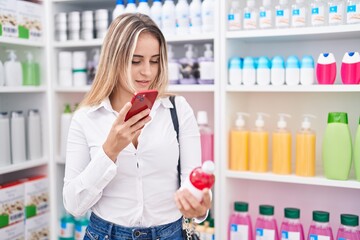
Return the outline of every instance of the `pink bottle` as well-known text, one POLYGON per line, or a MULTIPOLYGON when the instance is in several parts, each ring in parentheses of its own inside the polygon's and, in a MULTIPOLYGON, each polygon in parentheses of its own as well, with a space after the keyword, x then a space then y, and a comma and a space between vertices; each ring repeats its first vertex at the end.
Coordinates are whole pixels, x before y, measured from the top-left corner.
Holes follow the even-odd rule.
POLYGON ((329 212, 321 211, 313 211, 313 218, 312 216, 313 221, 311 225, 309 230, 307 239, 310 240, 319 240, 317 239, 326 240, 334 240, 333 235, 332 229, 329 223, 329 212))
POLYGON ((207 161, 205 160, 210 160, 214 161, 214 141, 213 132, 209 126, 208 125, 208 121, 207 112, 205 111, 199 111, 197 114, 197 121, 199 126, 200 134, 201 146, 202 158, 202 162, 207 161))
POLYGON ((235 202, 234 205, 234 211, 231 215, 229 220, 228 235, 228 240, 253 240, 252 231, 252 225, 251 218, 248 212, 248 203, 246 202, 235 202))
POLYGON ((343 84, 360 84, 360 56, 358 52, 346 52, 343 58, 341 68, 341 76, 343 84))
POLYGON ((288 240, 286 239, 293 240, 304 240, 304 233, 302 224, 300 222, 300 210, 297 208, 285 208, 284 211, 284 217, 285 217, 281 225, 280 231, 282 240, 288 240))
POLYGON ((319 84, 334 84, 336 77, 336 63, 334 55, 331 53, 323 53, 319 55, 319 56, 316 67, 316 72, 317 80, 319 84))
POLYGON ((255 226, 256 240, 279 240, 278 230, 277 225, 276 219, 274 217, 274 206, 268 205, 260 205, 259 208, 259 217, 257 218, 255 226))
POLYGON ((189 190, 198 200, 199 201, 201 201, 203 196, 202 190, 206 188, 211 189, 215 181, 214 171, 215 169, 214 162, 212 161, 204 161, 201 167, 197 167, 193 169, 188 178, 185 182, 183 186, 180 188, 185 188, 189 190))
POLYGON ((360 240, 359 231, 358 224, 359 226, 359 218, 357 215, 347 214, 341 214, 341 225, 339 229, 338 230, 336 239, 339 240, 360 240))

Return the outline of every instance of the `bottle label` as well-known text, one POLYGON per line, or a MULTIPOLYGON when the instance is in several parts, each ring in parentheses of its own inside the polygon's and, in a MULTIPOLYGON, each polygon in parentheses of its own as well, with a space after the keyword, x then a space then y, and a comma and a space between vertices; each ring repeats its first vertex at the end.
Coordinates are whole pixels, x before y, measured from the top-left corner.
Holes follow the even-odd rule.
POLYGON ((287 240, 289 239, 294 240, 300 240, 300 233, 298 232, 291 232, 283 230, 281 233, 281 239, 283 240, 287 240))
POLYGON ((339 6, 330 6, 329 11, 329 24, 337 24, 342 23, 343 19, 343 9, 342 5, 337 5, 339 6))
POLYGON ((349 5, 347 8, 347 23, 359 23, 360 21, 360 4, 356 4, 354 5, 349 5))
POLYGON ((229 30, 240 30, 241 28, 241 17, 239 13, 237 14, 229 14, 228 17, 228 24, 229 30))
POLYGON ((67 238, 75 237, 74 236, 74 227, 75 227, 74 223, 62 222, 61 221, 60 228, 60 237, 67 238))
POLYGON ((243 239, 246 240, 248 239, 248 226, 246 225, 231 224, 230 239, 231 240, 243 239))
POLYGON ((255 14, 254 14, 250 12, 245 12, 244 15, 244 29, 256 29, 256 18, 255 14))
POLYGON ((322 6, 320 7, 316 7, 312 8, 311 15, 311 24, 314 25, 323 25, 325 21, 324 7, 322 6))
POLYGON ((311 239, 309 240, 330 240, 330 237, 329 236, 319 235, 314 234, 310 234, 309 238, 311 239))
POLYGON ((256 240, 275 240, 275 230, 259 228, 257 228, 256 231, 256 240))
POLYGON ((260 13, 259 22, 260 28, 270 28, 272 27, 272 23, 271 14, 270 10, 265 10, 267 11, 261 11, 260 13))
POLYGON ((276 22, 276 27, 288 27, 290 22, 289 20, 290 18, 289 14, 289 10, 287 9, 283 9, 285 10, 277 10, 276 13, 275 24, 276 22))
POLYGON ((297 9, 293 9, 292 12, 292 26, 297 27, 302 27, 306 25, 306 19, 305 12, 305 8, 301 8, 297 9))

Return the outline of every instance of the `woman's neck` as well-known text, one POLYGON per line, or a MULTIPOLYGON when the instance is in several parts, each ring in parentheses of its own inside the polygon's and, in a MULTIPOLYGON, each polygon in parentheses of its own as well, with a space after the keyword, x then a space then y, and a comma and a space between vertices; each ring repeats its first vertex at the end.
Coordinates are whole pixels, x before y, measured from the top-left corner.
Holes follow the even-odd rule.
POLYGON ((132 93, 121 88, 118 89, 113 91, 110 96, 109 98, 113 109, 117 112, 121 112, 120 111, 127 102, 131 101, 131 99, 133 95, 132 93))

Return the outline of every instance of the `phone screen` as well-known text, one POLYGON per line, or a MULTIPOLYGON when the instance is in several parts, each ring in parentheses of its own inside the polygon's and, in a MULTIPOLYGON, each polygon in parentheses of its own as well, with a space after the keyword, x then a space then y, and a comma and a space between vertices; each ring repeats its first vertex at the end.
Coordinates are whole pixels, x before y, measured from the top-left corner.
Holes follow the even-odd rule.
POLYGON ((142 91, 135 94, 131 100, 132 106, 130 110, 128 112, 125 118, 125 122, 126 121, 133 116, 148 108, 151 109, 155 101, 158 94, 158 91, 156 90, 145 90, 147 91, 142 91))

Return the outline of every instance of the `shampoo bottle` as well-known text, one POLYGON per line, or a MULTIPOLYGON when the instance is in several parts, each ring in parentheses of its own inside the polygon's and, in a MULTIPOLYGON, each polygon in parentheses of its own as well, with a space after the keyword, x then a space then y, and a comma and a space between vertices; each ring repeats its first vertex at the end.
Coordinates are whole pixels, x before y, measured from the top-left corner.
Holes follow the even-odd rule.
POLYGON ((271 66, 272 64, 271 73, 271 84, 275 86, 284 85, 285 83, 285 63, 283 57, 279 56, 275 56, 272 60, 271 66))
POLYGON ((341 73, 342 83, 345 84, 360 84, 360 57, 359 52, 346 52, 342 60, 341 69, 341 73))
POLYGON ((25 126, 25 121, 24 116, 22 111, 14 111, 12 112, 11 113, 11 120, 10 124, 11 134, 11 143, 12 163, 15 164, 20 163, 26 161, 26 147, 25 126))
POLYGON ((321 53, 319 56, 316 67, 316 72, 317 80, 319 84, 334 84, 336 77, 336 63, 334 55, 331 53, 321 53))
POLYGON ((264 113, 257 113, 258 116, 255 122, 255 129, 249 132, 249 170, 253 172, 268 172, 268 163, 269 133, 265 130, 264 126, 265 124, 264 120, 264 116, 269 116, 264 113))
POLYGON ((360 180, 360 117, 359 120, 359 125, 357 126, 356 137, 355 135, 354 152, 354 165, 356 178, 359 182, 360 180))
POLYGON ((190 11, 190 34, 198 34, 202 32, 202 25, 201 6, 201 0, 192 0, 189 7, 190 11))
POLYGON ((300 221, 300 209, 296 208, 285 208, 284 211, 284 219, 281 225, 280 229, 281 239, 284 240, 304 240, 304 232, 303 227, 300 221))
POLYGON ((4 65, 5 71, 5 86, 21 86, 23 81, 22 72, 22 67, 20 62, 18 60, 17 62, 17 57, 15 53, 15 50, 5 50, 9 53, 8 57, 8 61, 6 61, 4 65))
POLYGON ((112 18, 113 20, 117 17, 124 13, 125 9, 124 5, 124 1, 122 0, 116 0, 116 5, 112 13, 112 18))
POLYGON ((190 25, 190 14, 189 5, 187 1, 188 0, 178 0, 178 1, 175 8, 176 16, 176 34, 179 35, 186 35, 190 33, 189 27, 190 25))
POLYGON ((328 123, 326 127, 324 136, 323 138, 322 155, 325 177, 329 179, 340 180, 347 180, 348 178, 352 161, 352 141, 350 131, 348 124, 348 118, 347 113, 343 112, 330 112, 328 115, 328 123))
POLYGON ((213 55, 213 51, 211 50, 212 44, 205 44, 205 49, 204 56, 200 58, 199 59, 199 65, 200 73, 199 84, 214 84, 215 72, 215 68, 213 55))
POLYGON ((72 112, 69 104, 66 104, 63 113, 61 114, 60 137, 60 155, 62 160, 64 160, 66 156, 66 145, 68 133, 71 122, 72 116, 72 112))
POLYGON ((239 112, 238 111, 237 116, 235 123, 235 127, 230 131, 230 160, 229 169, 235 171, 245 171, 249 170, 249 156, 248 152, 249 146, 249 131, 245 127, 245 123, 244 116, 249 116, 249 113, 239 112))
POLYGON ((192 44, 185 44, 184 47, 188 49, 187 50, 185 54, 185 58, 180 59, 181 68, 180 69, 180 84, 197 84, 197 79, 198 81, 200 73, 199 70, 199 65, 197 59, 195 58, 194 47, 192 44))
POLYGON ((11 164, 11 155, 10 136, 10 120, 8 112, 0 112, 0 162, 0 167, 2 167, 7 166, 11 164))
POLYGON ((238 86, 242 84, 242 75, 243 63, 243 59, 239 57, 234 57, 229 60, 228 72, 229 76, 228 78, 229 80, 229 85, 236 86, 238 86))
POLYGON ((265 56, 261 56, 258 61, 258 65, 256 71, 256 80, 257 84, 263 86, 265 85, 269 85, 271 80, 271 63, 269 58, 265 56))
POLYGON ((154 0, 150 9, 150 14, 152 19, 161 30, 162 27, 162 4, 161 0, 154 0))
POLYGON ((333 235, 332 229, 329 223, 329 216, 330 216, 329 212, 323 211, 313 211, 312 216, 312 222, 308 233, 307 240, 318 239, 330 240, 334 240, 333 235))
POLYGON ((359 219, 358 215, 348 214, 341 214, 340 217, 341 225, 338 230, 336 239, 339 240, 343 240, 345 239, 350 240, 358 240, 360 239, 359 230, 359 219))
POLYGON ((179 78, 180 80, 180 66, 179 62, 175 59, 174 58, 174 53, 172 49, 172 45, 168 44, 168 73, 169 83, 172 84, 178 84, 180 83, 179 78))
POLYGON ((260 205, 259 208, 259 215, 257 219, 256 220, 255 227, 256 235, 256 239, 279 240, 279 236, 278 231, 277 224, 276 220, 274 216, 274 206, 270 205, 260 205))
POLYGON ((311 177, 315 176, 316 170, 315 172, 316 165, 315 167, 316 159, 316 136, 315 132, 311 129, 311 125, 310 118, 315 118, 315 116, 308 114, 303 114, 303 120, 301 124, 301 129, 297 132, 296 137, 296 149, 295 170, 295 174, 299 176, 307 177, 311 177))
POLYGON ((236 240, 240 239, 245 240, 253 240, 252 225, 251 217, 250 216, 248 210, 248 203, 246 202, 235 202, 234 205, 234 211, 231 215, 229 220, 228 233, 228 239, 231 240, 236 240))
POLYGON ((287 123, 284 118, 291 116, 287 114, 281 113, 279 115, 279 120, 277 123, 277 130, 273 132, 272 143, 273 143, 272 152, 272 169, 273 173, 278 174, 291 174, 291 159, 292 153, 291 155, 292 140, 290 131, 287 128, 287 123))
POLYGON ((315 82, 315 75, 314 60, 312 56, 304 56, 301 61, 300 76, 300 84, 303 85, 313 85, 315 82))
POLYGON ((209 160, 214 161, 214 138, 212 129, 209 127, 208 122, 207 112, 205 111, 198 111, 197 114, 197 120, 199 127, 201 144, 202 160, 202 162, 209 160))
POLYGON ((24 86, 34 86, 39 85, 40 81, 38 77, 39 77, 38 70, 39 72, 39 65, 34 61, 33 56, 31 52, 27 52, 26 57, 26 61, 22 62, 23 80, 22 82, 24 86))
POLYGON ((35 109, 32 109, 28 111, 27 123, 28 121, 27 128, 27 141, 28 159, 31 160, 40 159, 42 156, 42 141, 41 120, 40 116, 39 111, 35 109))

